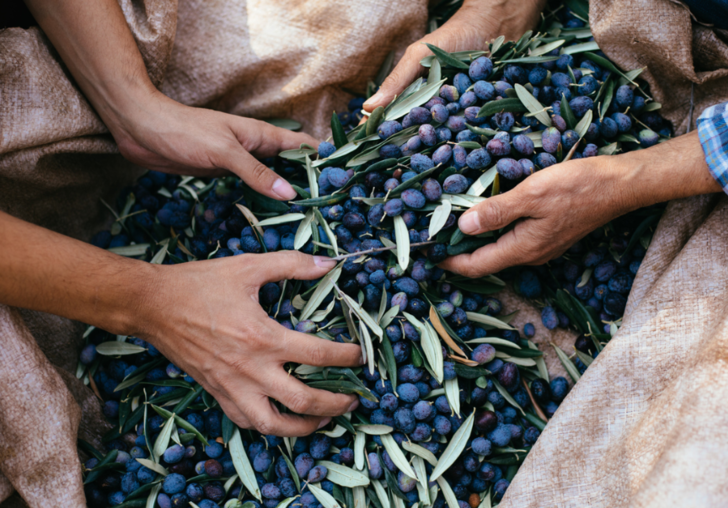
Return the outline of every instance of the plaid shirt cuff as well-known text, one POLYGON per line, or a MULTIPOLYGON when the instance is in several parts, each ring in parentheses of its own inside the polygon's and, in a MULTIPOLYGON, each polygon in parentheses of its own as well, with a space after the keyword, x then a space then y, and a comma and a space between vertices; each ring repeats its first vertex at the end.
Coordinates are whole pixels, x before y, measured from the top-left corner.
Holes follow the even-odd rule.
POLYGON ((723 188, 724 192, 728 193, 728 102, 706 108, 697 121, 697 127, 700 141, 705 155, 706 161, 713 176, 723 188))

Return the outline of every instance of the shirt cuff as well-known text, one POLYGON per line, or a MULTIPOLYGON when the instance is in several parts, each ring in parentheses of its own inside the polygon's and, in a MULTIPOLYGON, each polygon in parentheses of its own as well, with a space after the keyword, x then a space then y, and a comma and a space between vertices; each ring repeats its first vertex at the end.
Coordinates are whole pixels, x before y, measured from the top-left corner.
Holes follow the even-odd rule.
POLYGON ((697 120, 697 128, 701 145, 704 152, 706 161, 712 175, 728 195, 728 102, 706 108, 697 120))

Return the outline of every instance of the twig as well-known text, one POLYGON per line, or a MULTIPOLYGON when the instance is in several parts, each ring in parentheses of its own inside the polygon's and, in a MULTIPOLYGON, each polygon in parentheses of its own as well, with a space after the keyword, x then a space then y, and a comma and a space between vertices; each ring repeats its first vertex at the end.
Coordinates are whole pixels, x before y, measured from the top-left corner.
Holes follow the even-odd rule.
MULTIPOLYGON (((390 247, 375 248, 364 251, 357 252, 338 256, 331 258, 336 261, 339 261, 353 257, 359 257, 375 253, 393 250, 398 247, 395 245, 390 247)), ((420 247, 430 245, 436 243, 435 241, 429 241, 425 242, 422 242, 410 244, 410 247, 420 247)))

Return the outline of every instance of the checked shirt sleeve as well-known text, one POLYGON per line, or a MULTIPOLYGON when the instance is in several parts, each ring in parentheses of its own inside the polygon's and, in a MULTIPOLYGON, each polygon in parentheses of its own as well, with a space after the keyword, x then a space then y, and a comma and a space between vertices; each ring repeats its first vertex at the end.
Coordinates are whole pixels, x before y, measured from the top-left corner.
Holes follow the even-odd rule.
POLYGON ((697 127, 700 141, 705 155, 706 161, 713 176, 723 188, 724 192, 728 193, 728 101, 705 109, 697 121, 697 127))

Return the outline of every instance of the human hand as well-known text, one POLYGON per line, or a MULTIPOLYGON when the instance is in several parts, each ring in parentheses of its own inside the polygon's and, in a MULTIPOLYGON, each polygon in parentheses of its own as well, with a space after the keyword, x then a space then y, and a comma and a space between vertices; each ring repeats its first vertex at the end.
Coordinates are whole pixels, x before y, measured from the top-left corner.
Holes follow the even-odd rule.
POLYGON ((408 47, 400 61, 380 87, 379 91, 365 102, 364 109, 370 112, 380 106, 386 106, 425 70, 420 64, 421 59, 432 54, 425 43, 429 43, 449 52, 464 51, 485 48, 488 41, 503 35, 508 40, 516 40, 525 32, 535 26, 543 9, 544 0, 465 0, 462 7, 444 24, 439 28, 408 47))
POLYGON ((533 174, 506 193, 487 199, 461 216, 458 227, 466 234, 473 235, 496 230, 515 223, 515 227, 499 238, 497 242, 483 247, 472 253, 455 256, 440 263, 439 267, 470 277, 477 277, 494 273, 511 266, 541 264, 560 255, 576 242, 598 227, 621 215, 638 208, 674 199, 722 191, 721 187, 710 173, 696 131, 647 148, 615 156, 599 156, 574 160, 548 167, 533 174))
POLYGON ((515 227, 500 237, 496 243, 489 244, 470 254, 462 254, 445 260, 440 267, 472 278, 494 273, 513 265, 538 265, 559 256, 577 241, 598 227, 613 219, 638 207, 634 191, 627 183, 627 175, 616 162, 621 156, 603 156, 574 160, 552 166, 532 174, 510 191, 485 200, 462 215, 459 220, 459 227, 465 234, 472 235, 501 229, 515 222, 515 227))
POLYGON ((185 106, 155 91, 144 93, 142 101, 130 103, 106 120, 123 156, 134 163, 146 168, 169 173, 200 176, 218 176, 231 172, 242 178, 250 187, 263 194, 278 200, 295 199, 296 192, 290 185, 257 159, 274 156, 283 150, 298 148, 303 142, 315 147, 319 144, 312 136, 276 127, 266 122, 206 109, 185 106))
POLYGON ((284 363, 293 362, 316 366, 359 367, 362 363, 361 347, 353 344, 341 344, 287 329, 269 317, 258 302, 259 288, 266 283, 286 279, 315 279, 324 275, 337 264, 328 258, 311 256, 292 251, 263 254, 248 254, 227 258, 176 265, 158 265, 155 281, 151 287, 143 315, 135 321, 147 323, 136 335, 148 341, 203 386, 220 404, 226 415, 242 428, 255 428, 262 433, 283 436, 301 436, 310 434, 327 423, 331 417, 353 410, 358 404, 358 397, 309 388, 283 369, 284 363), (269 397, 277 400, 297 414, 280 413, 269 397))

